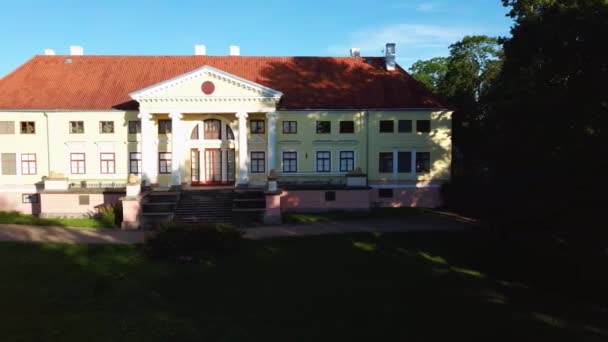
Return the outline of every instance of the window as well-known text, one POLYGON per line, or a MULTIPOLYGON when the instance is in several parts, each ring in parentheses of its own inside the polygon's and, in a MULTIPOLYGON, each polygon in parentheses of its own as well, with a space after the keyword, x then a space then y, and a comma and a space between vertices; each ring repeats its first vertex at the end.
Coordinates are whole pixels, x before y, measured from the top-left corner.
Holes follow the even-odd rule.
POLYGON ((416 172, 419 173, 430 172, 430 152, 417 152, 416 155, 416 172))
POLYGON ((15 132, 15 125, 13 121, 0 121, 0 134, 14 134, 15 132))
POLYGON ((199 126, 197 123, 191 132, 190 137, 191 140, 199 140, 199 126))
POLYGON ((73 134, 80 134, 84 133, 84 122, 82 121, 71 121, 69 122, 70 128, 70 133, 73 134))
POLYGON ((282 122, 283 128, 283 133, 286 134, 297 134, 297 121, 284 121, 282 122))
POLYGON ((339 126, 340 124, 340 133, 354 133, 354 121, 340 121, 339 126))
POLYGON ((411 152, 398 152, 398 172, 401 173, 409 173, 412 171, 411 168, 411 152))
POLYGON ((70 170, 71 174, 84 174, 86 173, 85 158, 85 154, 83 153, 71 153, 70 156, 70 170))
POLYGON ((398 132, 403 133, 411 133, 412 131, 412 120, 399 120, 398 123, 398 132))
POLYGON ((325 201, 335 201, 336 199, 336 192, 334 191, 326 191, 325 194, 325 201))
POLYGON ((22 154, 21 157, 21 173, 24 175, 35 175, 37 172, 36 158, 36 154, 22 154))
POLYGON ((394 121, 392 120, 381 120, 379 123, 379 127, 380 133, 393 133, 394 131, 394 121))
POLYGON ((353 170, 354 168, 354 152, 352 151, 340 151, 340 172, 348 172, 353 170))
POLYGON ((319 172, 330 172, 331 170, 331 153, 328 151, 317 151, 316 156, 316 171, 319 172))
POLYGON ((209 119, 204 121, 204 139, 221 139, 221 124, 220 120, 214 119, 209 119))
POLYGON ((264 120, 251 120, 250 123, 250 133, 255 134, 263 134, 265 131, 265 124, 264 120))
POLYGON ((39 203, 39 198, 38 194, 22 194, 22 203, 39 203))
POLYGON ((16 162, 16 153, 2 153, 1 156, 2 161, 1 159, 2 166, 1 164, 2 174, 5 175, 16 175, 17 173, 16 162))
POLYGON ((141 121, 129 121, 128 124, 128 133, 131 134, 137 134, 141 133, 141 121))
POLYGON ((297 152, 283 152, 283 172, 288 173, 293 173, 297 172, 297 152))
POLYGON ((79 195, 79 205, 89 205, 90 203, 90 199, 89 195, 79 195))
POLYGON ((429 133, 430 131, 430 120, 417 120, 416 125, 417 132, 422 133, 429 133))
POLYGON ((327 134, 331 133, 331 122, 329 121, 317 121, 316 124, 316 133, 319 134, 327 134))
POLYGON ((169 174, 171 173, 172 165, 172 153, 170 152, 160 152, 159 155, 159 173, 162 174, 169 174))
POLYGON ((393 189, 378 189, 378 194, 380 198, 393 198, 393 189))
POLYGON ((35 122, 27 121, 29 122, 20 122, 21 130, 21 134, 35 134, 35 122))
POLYGON ((264 173, 265 171, 265 152, 251 152, 251 172, 254 173, 264 173))
POLYGON ((229 125, 227 124, 226 123, 225 128, 227 136, 226 140, 227 139, 230 140, 234 140, 234 135, 233 131, 229 125))
POLYGON ((139 152, 130 152, 129 159, 129 173, 132 174, 140 174, 142 165, 141 158, 141 153, 139 152))
POLYGON ((381 152, 379 155, 379 172, 382 173, 392 173, 393 171, 393 153, 391 152, 381 152))
POLYGON ((100 121, 100 133, 114 133, 114 122, 112 121, 100 121))
POLYGON ((167 134, 172 132, 172 121, 170 120, 158 120, 158 134, 167 134))
POLYGON ((113 153, 100 153, 100 173, 103 174, 114 174, 115 172, 115 154, 113 153))

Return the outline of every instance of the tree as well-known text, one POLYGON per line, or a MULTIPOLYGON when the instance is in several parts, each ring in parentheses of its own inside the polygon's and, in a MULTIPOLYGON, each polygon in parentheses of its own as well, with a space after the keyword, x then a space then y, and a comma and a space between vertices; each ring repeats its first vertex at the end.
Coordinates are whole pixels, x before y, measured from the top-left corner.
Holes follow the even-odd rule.
POLYGON ((504 5, 511 7, 510 16, 516 21, 511 31, 512 37, 504 40, 504 65, 488 95, 489 115, 486 121, 493 130, 489 136, 493 153, 489 158, 494 176, 493 182, 498 206, 505 208, 528 208, 546 222, 566 222, 565 216, 581 219, 590 217, 588 208, 599 208, 606 188, 603 179, 606 172, 606 136, 608 113, 608 92, 604 89, 608 83, 608 51, 605 47, 605 38, 608 34, 608 0, 503 0, 504 5), (582 210, 585 214, 571 215, 582 210))
POLYGON ((438 89, 440 84, 443 80, 447 71, 448 58, 444 57, 437 57, 429 60, 420 60, 414 63, 410 68, 410 72, 413 77, 422 83, 435 93, 438 93, 438 89))

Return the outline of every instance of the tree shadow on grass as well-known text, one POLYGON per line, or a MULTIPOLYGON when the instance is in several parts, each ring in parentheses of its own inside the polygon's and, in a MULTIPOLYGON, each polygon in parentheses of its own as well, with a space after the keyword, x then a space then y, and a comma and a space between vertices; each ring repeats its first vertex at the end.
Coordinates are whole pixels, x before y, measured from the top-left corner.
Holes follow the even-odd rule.
POLYGON ((458 337, 474 340, 512 341, 533 336, 541 340, 564 341, 606 339, 605 330, 588 308, 567 296, 554 296, 522 281, 524 288, 515 284, 522 278, 505 279, 490 270, 491 262, 482 267, 476 260, 485 256, 484 241, 460 234, 364 234, 256 241, 249 241, 241 251, 233 255, 211 258, 204 263, 188 264, 147 260, 137 246, 34 244, 1 243, 0 252, 0 291, 3 295, 3 309, 0 330, 5 340, 146 340, 150 341, 220 339, 226 341, 258 340, 269 341, 304 340, 435 340, 458 337))

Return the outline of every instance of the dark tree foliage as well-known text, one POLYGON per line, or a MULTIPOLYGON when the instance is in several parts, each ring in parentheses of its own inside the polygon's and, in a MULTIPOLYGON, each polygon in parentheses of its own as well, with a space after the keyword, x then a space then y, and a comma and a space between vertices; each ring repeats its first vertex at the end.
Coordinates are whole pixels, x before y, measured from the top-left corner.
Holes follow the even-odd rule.
POLYGON ((511 6, 510 16, 515 20, 511 38, 504 40, 504 65, 487 97, 488 107, 487 127, 491 128, 489 145, 493 152, 488 159, 492 173, 491 190, 495 212, 501 212, 510 217, 519 212, 524 220, 534 220, 550 227, 565 223, 576 229, 571 223, 599 219, 598 210, 605 196, 605 182, 607 154, 606 135, 608 112, 608 52, 605 41, 608 36, 608 1, 602 0, 503 0, 504 6, 511 6))

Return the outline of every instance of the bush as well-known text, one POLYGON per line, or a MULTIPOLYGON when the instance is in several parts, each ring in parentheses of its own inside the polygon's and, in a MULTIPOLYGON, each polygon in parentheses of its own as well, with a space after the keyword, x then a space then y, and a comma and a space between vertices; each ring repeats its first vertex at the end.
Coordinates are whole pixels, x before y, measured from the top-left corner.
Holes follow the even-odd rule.
POLYGON ((104 205, 97 208, 97 212, 91 217, 100 223, 103 227, 120 227, 122 220, 122 205, 120 203, 112 205, 104 205))
POLYGON ((232 226, 227 225, 207 224, 172 224, 163 226, 152 235, 146 237, 144 249, 147 255, 154 258, 167 258, 180 261, 199 261, 203 258, 209 256, 230 253, 239 249, 242 245, 243 241, 243 232, 232 226))

